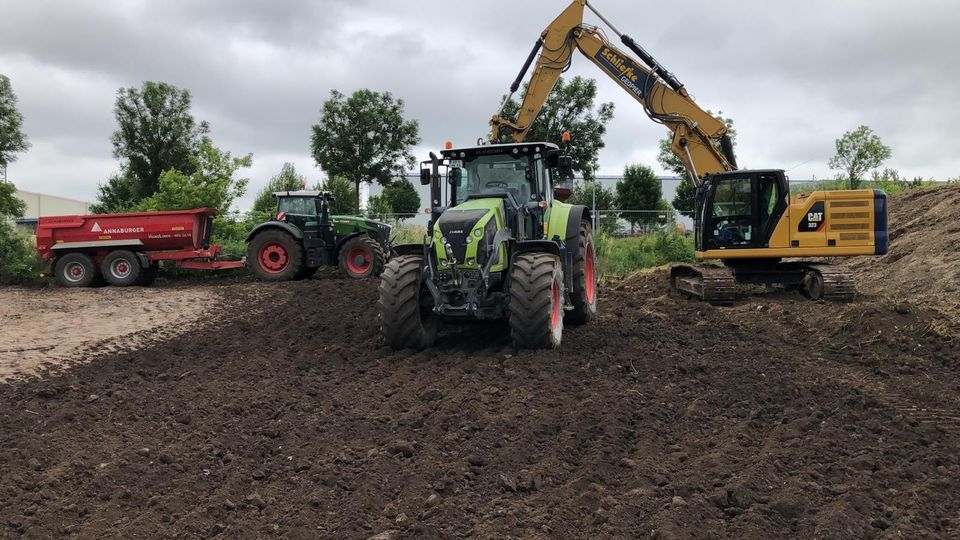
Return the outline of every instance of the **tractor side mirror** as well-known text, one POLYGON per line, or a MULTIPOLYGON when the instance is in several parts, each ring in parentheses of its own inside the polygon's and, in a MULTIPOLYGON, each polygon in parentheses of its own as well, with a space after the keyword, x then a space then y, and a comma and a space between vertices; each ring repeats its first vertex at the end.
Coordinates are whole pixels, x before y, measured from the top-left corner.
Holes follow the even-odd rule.
POLYGON ((430 169, 426 168, 421 168, 420 173, 420 181, 421 185, 430 185, 432 178, 432 174, 430 169))
POLYGON ((461 181, 462 176, 462 172, 460 168, 451 168, 448 174, 448 183, 451 185, 459 185, 461 181))
POLYGON ((569 178, 573 176, 573 158, 568 155, 560 155, 557 159, 557 171, 560 178, 565 179, 569 178))

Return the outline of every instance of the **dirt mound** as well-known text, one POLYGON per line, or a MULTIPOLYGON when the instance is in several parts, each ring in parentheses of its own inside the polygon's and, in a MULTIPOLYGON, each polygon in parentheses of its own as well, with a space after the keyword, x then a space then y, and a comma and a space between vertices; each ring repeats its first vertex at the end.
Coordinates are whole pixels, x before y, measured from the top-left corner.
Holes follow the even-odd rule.
POLYGON ((880 258, 867 257, 851 260, 849 264, 858 271, 861 291, 885 296, 893 306, 904 301, 936 310, 954 322, 960 321, 960 221, 960 185, 950 185, 936 188, 912 190, 892 196, 889 203, 890 248, 888 254, 880 258))
POLYGON ((501 325, 476 325, 448 331, 431 351, 392 351, 380 345, 374 311, 375 283, 333 279, 276 285, 252 284, 234 290, 235 301, 271 299, 263 310, 237 311, 235 320, 181 334, 158 346, 117 354, 45 379, 0 386, 0 518, 1 536, 110 538, 131 537, 314 538, 473 537, 596 538, 956 537, 960 532, 960 344, 928 330, 929 317, 918 310, 900 314, 868 299, 844 306, 809 303, 793 293, 751 297, 726 310, 668 297, 661 272, 605 284, 598 319, 584 327, 567 329, 560 351, 516 352, 501 325))

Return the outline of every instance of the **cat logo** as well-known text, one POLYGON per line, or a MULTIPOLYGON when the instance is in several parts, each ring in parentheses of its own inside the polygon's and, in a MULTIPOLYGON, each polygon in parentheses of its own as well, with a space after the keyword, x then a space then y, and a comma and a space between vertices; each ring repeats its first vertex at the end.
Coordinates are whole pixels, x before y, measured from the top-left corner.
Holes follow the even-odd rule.
POLYGON ((823 221, 823 212, 809 212, 807 218, 808 221, 813 222, 819 223, 819 222, 823 221))
POLYGON ((98 223, 96 222, 95 222, 91 229, 91 232, 101 232, 102 230, 98 223))

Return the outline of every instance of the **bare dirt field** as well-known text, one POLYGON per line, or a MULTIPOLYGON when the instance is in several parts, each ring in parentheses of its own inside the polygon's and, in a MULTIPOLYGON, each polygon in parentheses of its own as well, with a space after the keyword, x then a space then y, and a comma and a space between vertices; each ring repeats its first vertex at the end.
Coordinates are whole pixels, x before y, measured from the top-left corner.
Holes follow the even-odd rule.
POLYGON ((180 334, 108 354, 70 369, 0 387, 0 537, 165 538, 629 538, 957 538, 960 532, 960 331, 949 314, 950 300, 904 286, 892 297, 873 281, 893 263, 882 258, 860 272, 865 292, 850 304, 813 303, 793 293, 749 293, 725 309, 668 296, 662 270, 604 283, 600 316, 587 326, 567 328, 558 351, 514 351, 501 324, 450 329, 430 351, 393 351, 381 345, 375 311, 376 283, 327 278, 284 284, 239 283, 214 290, 230 315, 214 321, 201 316, 180 334))
POLYGON ((217 317, 232 293, 228 287, 196 287, 66 289, 52 288, 0 288, 0 382, 13 378, 35 375, 45 370, 58 369, 66 365, 168 339, 190 329, 199 318, 217 317))

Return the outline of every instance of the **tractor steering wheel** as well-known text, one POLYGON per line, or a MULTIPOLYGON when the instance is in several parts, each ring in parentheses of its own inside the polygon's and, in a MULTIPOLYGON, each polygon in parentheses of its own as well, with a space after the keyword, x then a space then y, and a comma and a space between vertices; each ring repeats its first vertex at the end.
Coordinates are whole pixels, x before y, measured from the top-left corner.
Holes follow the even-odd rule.
POLYGON ((509 187, 508 183, 501 181, 489 181, 485 183, 485 187, 490 188, 501 188, 506 189, 509 187))

